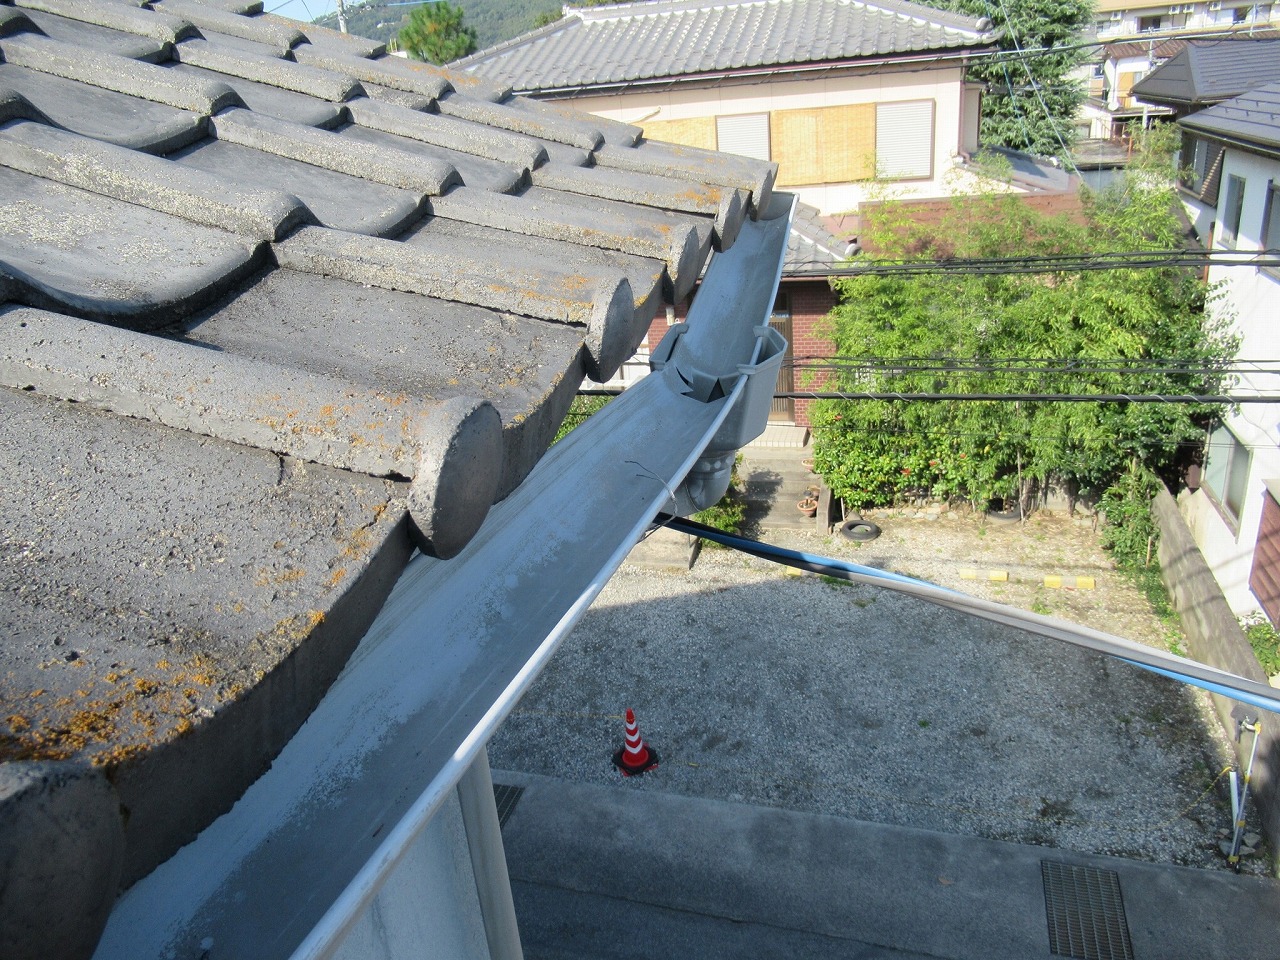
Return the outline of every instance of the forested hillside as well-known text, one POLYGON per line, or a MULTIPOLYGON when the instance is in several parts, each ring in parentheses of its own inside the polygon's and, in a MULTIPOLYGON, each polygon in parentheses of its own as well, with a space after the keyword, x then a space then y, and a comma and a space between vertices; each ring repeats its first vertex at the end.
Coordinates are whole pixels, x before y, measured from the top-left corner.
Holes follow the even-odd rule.
MULTIPOLYGON (((465 14, 465 24, 476 31, 478 48, 483 49, 532 29, 538 15, 560 11, 564 0, 453 0, 453 6, 462 8, 465 14)), ((346 10, 349 32, 384 42, 397 35, 416 5, 372 0, 366 3, 347 2, 346 10)), ((331 14, 316 21, 325 26, 337 28, 337 14, 331 14)))

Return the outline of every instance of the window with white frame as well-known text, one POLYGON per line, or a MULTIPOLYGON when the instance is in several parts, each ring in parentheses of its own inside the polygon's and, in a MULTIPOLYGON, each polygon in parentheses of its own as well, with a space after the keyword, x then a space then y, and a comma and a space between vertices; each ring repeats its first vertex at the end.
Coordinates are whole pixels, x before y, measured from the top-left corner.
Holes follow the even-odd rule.
POLYGON ((769 115, 764 113, 723 116, 716 117, 717 141, 719 150, 725 152, 767 161, 771 160, 769 115))
POLYGON ((883 179, 926 179, 932 176, 934 109, 933 100, 876 104, 876 176, 883 179))
MULTIPOLYGON (((1273 180, 1269 183, 1264 207, 1261 240, 1263 249, 1275 251, 1280 249, 1280 184, 1273 180)), ((1266 266, 1261 270, 1276 279, 1280 279, 1280 267, 1274 266, 1266 266)))
POLYGON ((1232 525, 1238 525, 1244 507, 1251 456, 1249 448, 1224 425, 1220 425, 1210 435, 1206 448, 1202 479, 1202 486, 1222 511, 1232 525))
POLYGON ((1232 175, 1227 178, 1227 189, 1221 215, 1220 239, 1223 245, 1234 249, 1237 245, 1241 219, 1243 211, 1243 205, 1246 182, 1243 177, 1232 175))

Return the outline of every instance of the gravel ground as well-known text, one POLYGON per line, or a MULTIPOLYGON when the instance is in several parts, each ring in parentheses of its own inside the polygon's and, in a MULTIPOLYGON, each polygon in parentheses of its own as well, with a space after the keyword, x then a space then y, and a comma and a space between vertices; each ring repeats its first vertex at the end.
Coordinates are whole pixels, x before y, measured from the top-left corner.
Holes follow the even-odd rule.
MULTIPOLYGON (((1060 643, 957 614, 880 589, 832 582, 728 551, 705 548, 690 574, 666 573, 624 564, 489 746, 492 766, 628 788, 665 791, 1152 861, 1225 869, 1217 841, 1230 820, 1223 768, 1232 761, 1203 695, 1139 669, 1060 643), (647 744, 659 752, 662 765, 642 777, 622 779, 609 761, 622 742, 621 713, 633 706, 647 744)), ((944 514, 938 519, 899 513, 880 517, 886 534, 868 545, 799 532, 767 531, 763 537, 781 545, 855 559, 1159 645, 1169 642, 1169 628, 1149 613, 1147 603, 1110 565, 1090 526, 1048 516, 997 528, 967 514, 944 514), (1044 573, 1096 577, 1097 590, 1072 592, 1043 588, 1044 573), (961 579, 965 566, 1008 571, 1010 582, 961 579)), ((1258 858, 1245 864, 1252 873, 1266 870, 1258 858)))

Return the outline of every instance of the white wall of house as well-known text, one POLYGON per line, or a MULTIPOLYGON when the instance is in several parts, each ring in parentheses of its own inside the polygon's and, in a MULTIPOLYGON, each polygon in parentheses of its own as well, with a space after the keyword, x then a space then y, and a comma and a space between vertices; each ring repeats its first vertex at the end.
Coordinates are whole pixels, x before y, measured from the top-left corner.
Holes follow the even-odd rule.
POLYGON ((1105 40, 1159 33, 1193 32, 1206 30, 1245 29, 1251 26, 1280 26, 1280 3, 1256 3, 1251 0, 1202 0, 1190 3, 1135 2, 1131 0, 1099 0, 1096 9, 1095 23, 1099 38, 1105 40))
MULTIPOLYGON (((1280 479, 1280 404, 1245 404, 1225 421, 1231 435, 1217 434, 1208 451, 1205 475, 1201 490, 1181 499, 1182 508, 1197 542, 1235 613, 1242 614, 1260 608, 1248 585, 1265 491, 1264 480, 1280 479)), ((1223 178, 1216 213, 1214 249, 1262 249, 1266 217, 1280 220, 1280 198, 1269 191, 1273 184, 1280 185, 1280 161, 1228 148, 1224 161, 1223 178), (1231 177, 1241 187, 1239 225, 1232 235, 1229 210, 1235 205, 1231 177)), ((1210 270, 1210 280, 1220 287, 1212 308, 1219 317, 1231 320, 1240 337, 1240 359, 1280 361, 1280 268, 1216 267, 1210 270)), ((1236 391, 1277 393, 1274 376, 1243 375, 1236 391)))
POLYGON ((754 82, 728 82, 713 86, 678 84, 659 90, 573 97, 574 106, 602 116, 644 127, 647 123, 695 120, 708 117, 728 117, 857 105, 932 103, 932 127, 919 130, 919 137, 932 136, 931 160, 926 175, 890 179, 811 183, 789 183, 784 169, 778 183, 827 215, 852 210, 865 198, 882 195, 886 184, 894 196, 935 198, 950 195, 971 186, 965 172, 956 173, 964 155, 976 147, 980 93, 973 85, 966 85, 959 66, 901 71, 887 69, 871 74, 835 74, 815 79, 762 78, 754 82))

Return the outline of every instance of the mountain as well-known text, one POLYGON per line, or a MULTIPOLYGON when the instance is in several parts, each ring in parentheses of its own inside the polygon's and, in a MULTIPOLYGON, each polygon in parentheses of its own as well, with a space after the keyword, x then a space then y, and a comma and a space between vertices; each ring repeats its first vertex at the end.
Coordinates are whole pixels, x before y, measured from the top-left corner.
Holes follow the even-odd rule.
MULTIPOLYGON (((478 49, 483 49, 533 29, 535 19, 539 14, 558 12, 563 5, 562 0, 460 0, 454 0, 454 5, 464 10, 465 24, 476 31, 478 49)), ((350 33, 385 42, 396 36, 407 21, 410 13, 418 4, 369 0, 363 3, 347 3, 346 16, 350 33)), ((316 19, 315 23, 337 29, 337 13, 316 19)))

